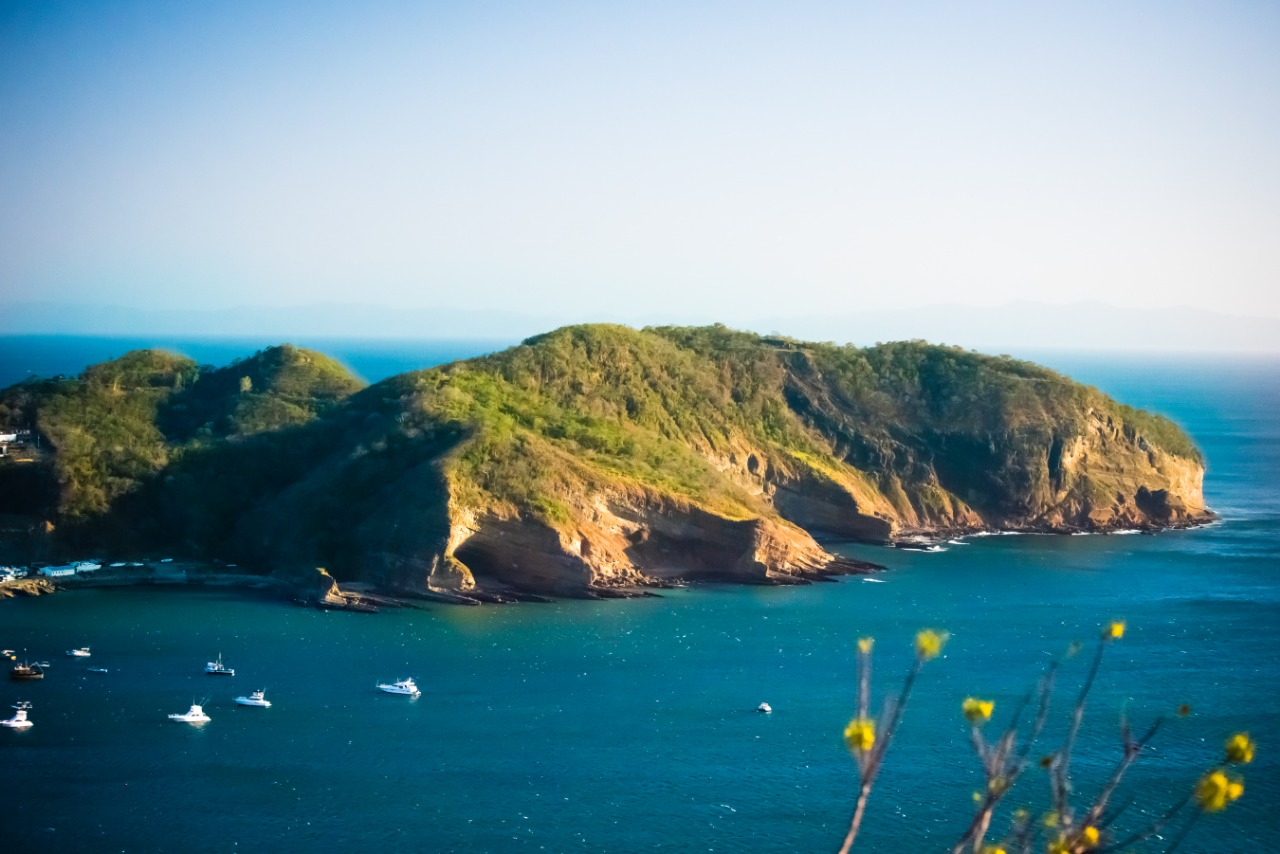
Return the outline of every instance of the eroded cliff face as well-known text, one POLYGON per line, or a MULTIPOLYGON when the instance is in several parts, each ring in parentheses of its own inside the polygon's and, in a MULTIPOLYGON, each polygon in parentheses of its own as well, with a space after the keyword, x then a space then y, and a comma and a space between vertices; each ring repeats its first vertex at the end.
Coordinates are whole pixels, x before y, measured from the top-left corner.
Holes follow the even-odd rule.
POLYGON ((800 583, 825 576, 870 571, 875 565, 837 557, 819 546, 806 531, 779 518, 730 519, 709 512, 686 501, 638 488, 604 490, 580 497, 570 521, 557 526, 521 513, 491 514, 462 527, 451 556, 469 569, 478 583, 563 595, 585 595, 696 580, 714 580, 767 584, 800 583))
POLYGON ((1027 438, 990 437, 979 457, 984 477, 965 486, 950 467, 917 466, 915 479, 906 483, 894 472, 877 478, 854 469, 830 470, 738 440, 731 453, 708 454, 709 462, 760 503, 761 513, 748 518, 729 518, 684 499, 639 485, 594 488, 584 483, 578 492, 562 495, 570 516, 555 525, 517 507, 485 512, 451 502, 452 526, 445 550, 413 558, 431 573, 401 576, 402 581, 462 592, 495 587, 562 595, 585 595, 700 579, 769 584, 801 582, 822 576, 871 570, 872 565, 839 558, 821 546, 810 532, 829 538, 880 543, 926 535, 952 535, 992 529, 1055 532, 1153 529, 1199 523, 1211 517, 1202 500, 1203 466, 1163 451, 1113 418, 1091 411, 1079 434, 1042 441, 1037 453, 1026 454, 1027 438), (981 512, 947 487, 967 490, 981 512), (996 484, 999 489, 983 494, 983 484, 996 484))
POLYGON ((1005 524, 1051 529, 1107 530, 1121 528, 1153 529, 1194 524, 1212 517, 1206 508, 1203 492, 1204 467, 1196 461, 1173 455, 1152 445, 1144 436, 1113 418, 1091 410, 1085 431, 1049 447, 1043 460, 1037 459, 1037 501, 1030 504, 1024 517, 1005 520, 1005 524))
POLYGON ((359 527, 361 546, 355 573, 401 589, 466 597, 507 590, 574 596, 618 595, 641 588, 702 579, 766 584, 799 583, 829 575, 870 570, 873 565, 836 557, 814 537, 885 544, 921 536, 948 536, 983 530, 1070 532, 1186 525, 1209 519, 1202 493, 1203 467, 1198 461, 1164 451, 1114 414, 1092 408, 1072 422, 1013 425, 1001 432, 923 431, 864 437, 830 430, 813 453, 781 448, 736 430, 714 442, 703 434, 685 443, 721 479, 737 508, 732 514, 656 485, 602 472, 588 456, 567 454, 542 440, 513 443, 486 459, 481 470, 513 468, 539 480, 557 511, 552 517, 527 500, 497 500, 457 461, 484 436, 467 433, 402 475, 410 483, 383 491, 392 502, 374 505, 359 527))

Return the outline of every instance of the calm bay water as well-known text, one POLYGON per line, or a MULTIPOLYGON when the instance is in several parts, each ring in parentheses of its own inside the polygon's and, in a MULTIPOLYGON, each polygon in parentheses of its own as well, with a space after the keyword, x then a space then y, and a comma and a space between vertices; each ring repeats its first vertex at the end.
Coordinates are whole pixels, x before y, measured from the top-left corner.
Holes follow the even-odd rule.
MULTIPOLYGON (((1246 796, 1223 815, 1204 818, 1181 850, 1207 852, 1280 850, 1280 576, 1280 364, 1265 361, 1049 356, 1039 359, 1128 402, 1166 413, 1189 429, 1210 459, 1207 495, 1224 519, 1209 528, 1154 536, 976 538, 936 555, 854 546, 848 552, 892 567, 880 583, 856 579, 801 588, 704 587, 668 592, 662 599, 470 608, 444 607, 369 615, 315 612, 231 591, 101 590, 0 603, 0 644, 53 663, 43 684, 0 684, 0 701, 32 700, 35 728, 0 734, 0 784, 7 806, 0 844, 4 851, 376 851, 391 845, 423 851, 834 851, 847 823, 856 782, 839 734, 852 709, 855 637, 877 636, 876 692, 897 688, 917 628, 934 625, 953 634, 944 657, 926 666, 877 788, 859 850, 941 851, 961 832, 979 774, 958 709, 971 693, 997 700, 996 721, 1036 679, 1048 657, 1117 616, 1130 630, 1109 652, 1091 702, 1075 765, 1079 788, 1089 792, 1118 756, 1117 721, 1123 708, 1139 727, 1186 701, 1196 713, 1168 724, 1128 778, 1129 814, 1169 804, 1217 757, 1226 734, 1247 728, 1259 742, 1258 760, 1246 768, 1246 796), (418 701, 378 693, 373 683, 413 675, 426 692, 418 701), (168 722, 201 698, 213 720, 201 729, 168 722), (266 686, 271 709, 237 708, 233 696, 266 686), (238 673, 230 679, 203 675, 203 663, 220 652, 238 673), (92 645, 89 660, 66 659, 63 649, 92 645), (761 700, 773 704, 771 717, 752 711, 761 700)), ((1044 808, 1043 775, 1031 770, 1009 803, 1044 808)), ((1063 693, 1044 749, 1060 738, 1069 695, 1063 693)), ((1087 662, 1073 659, 1063 671, 1063 688, 1076 688, 1087 662)), ((422 349, 385 372, 424 366, 422 349)))

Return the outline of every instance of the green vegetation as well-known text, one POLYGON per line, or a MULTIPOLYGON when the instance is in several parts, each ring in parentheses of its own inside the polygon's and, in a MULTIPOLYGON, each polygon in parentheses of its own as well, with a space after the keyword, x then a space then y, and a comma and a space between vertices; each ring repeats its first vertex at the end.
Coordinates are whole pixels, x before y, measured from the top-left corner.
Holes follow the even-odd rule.
POLYGON ((199 554, 303 553, 328 566, 353 565, 388 545, 441 553, 455 512, 528 518, 569 535, 591 503, 606 494, 683 502, 727 519, 786 519, 800 526, 858 513, 920 527, 972 526, 979 515, 991 524, 1030 525, 1062 503, 1058 518, 1073 519, 1128 498, 1136 478, 1158 491, 1165 481, 1148 477, 1161 452, 1198 463, 1200 454, 1176 425, 1116 403, 1098 391, 1031 363, 910 341, 861 349, 758 336, 721 327, 634 329, 606 324, 560 328, 498 354, 398 376, 365 389, 329 357, 284 345, 214 371, 172 354, 143 351, 91 368, 79 379, 26 383, 0 392, 0 416, 35 423, 53 449, 56 507, 29 507, 92 540, 132 531, 140 544, 162 542, 199 554), (1071 443, 1104 433, 1092 453, 1116 456, 1109 469, 1091 473, 1069 459, 1071 443), (808 497, 784 506, 771 499, 782 488, 808 497))
MULTIPOLYGON (((133 351, 117 359, 89 367, 79 378, 26 382, 0 392, 0 417, 13 424, 33 424, 53 451, 52 475, 56 480, 56 506, 30 506, 28 512, 57 516, 60 523, 81 524, 105 516, 121 498, 201 444, 215 438, 240 437, 304 423, 361 385, 329 357, 286 345, 263 351, 223 369, 202 368, 183 356, 156 350, 133 351), (254 390, 242 390, 241 377, 248 377, 254 390)), ((0 488, 5 487, 7 472, 0 470, 0 488)))

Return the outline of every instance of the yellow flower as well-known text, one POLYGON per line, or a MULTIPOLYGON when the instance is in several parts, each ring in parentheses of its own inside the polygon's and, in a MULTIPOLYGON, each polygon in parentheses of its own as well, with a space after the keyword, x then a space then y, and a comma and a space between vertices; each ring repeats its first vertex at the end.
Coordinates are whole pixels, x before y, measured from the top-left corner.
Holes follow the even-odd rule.
POLYGON ((1236 733, 1226 743, 1226 761, 1235 764, 1246 764, 1252 761, 1254 754, 1254 744, 1246 733, 1236 733))
POLYGON ((1095 847, 1099 839, 1099 832, 1096 827, 1090 826, 1086 826, 1079 835, 1079 840, 1091 847, 1095 847))
POLYGON ((1114 639, 1119 639, 1123 638, 1125 630, 1125 621, 1111 621, 1104 636, 1114 639))
POLYGON ((919 631, 916 637, 916 656, 923 661, 928 661, 938 656, 948 637, 945 632, 940 632, 930 629, 919 631))
POLYGON ((1059 821, 1059 817, 1057 811, 1051 811, 1046 813, 1042 821, 1044 828, 1053 828, 1057 826, 1059 821))
POLYGON ((1200 779, 1194 791, 1194 795, 1202 810, 1206 812, 1218 812, 1226 808, 1229 803, 1239 798, 1243 793, 1243 782, 1239 780, 1232 780, 1224 773, 1220 771, 1212 771, 1200 779))
POLYGON ((994 707, 994 701, 986 701, 971 697, 967 697, 962 704, 962 711, 967 721, 975 725, 985 724, 991 717, 994 707))
POLYGON ((859 652, 865 654, 869 654, 872 650, 874 643, 874 638, 869 636, 867 637, 858 638, 857 644, 859 652))
POLYGON ((1046 846, 1048 854, 1070 854, 1071 846, 1065 834, 1060 834, 1046 846))
POLYGON ((1006 849, 998 845, 984 845, 980 850, 980 854, 1006 854, 1006 849))
POLYGON ((867 753, 875 743, 875 727, 874 720, 856 717, 849 722, 844 732, 844 740, 850 750, 860 753, 867 753))

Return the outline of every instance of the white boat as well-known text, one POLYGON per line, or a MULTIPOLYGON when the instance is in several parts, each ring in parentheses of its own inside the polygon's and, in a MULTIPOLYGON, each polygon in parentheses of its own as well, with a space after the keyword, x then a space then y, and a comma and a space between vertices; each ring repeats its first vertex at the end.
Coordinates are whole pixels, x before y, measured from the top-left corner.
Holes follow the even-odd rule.
POLYGON ((33 726, 33 722, 27 719, 27 713, 31 706, 30 702, 20 701, 12 707, 15 709, 15 715, 11 718, 0 721, 0 726, 17 729, 24 729, 33 726))
POLYGON ((223 662, 220 654, 218 660, 206 663, 206 673, 213 675, 223 675, 234 676, 234 669, 227 667, 223 662))
POLYGON ((264 698, 265 690, 252 691, 248 696, 235 697, 235 702, 241 705, 259 707, 270 707, 271 703, 264 698))
POLYGON ((378 689, 388 693, 412 696, 416 697, 420 695, 420 691, 411 677, 391 683, 382 683, 377 685, 378 689))
POLYGON ((72 657, 88 657, 91 655, 89 646, 70 650, 67 651, 67 656, 72 657))
POLYGON ((106 668, 94 667, 90 667, 87 669, 91 672, 103 673, 107 673, 110 671, 106 668))
POLYGON ((168 719, 180 722, 195 723, 205 723, 212 719, 204 713, 201 705, 193 704, 187 712, 183 714, 172 714, 168 715, 168 719))
POLYGON ((757 708, 757 711, 766 714, 770 714, 772 710, 771 706, 766 702, 761 702, 757 708))

